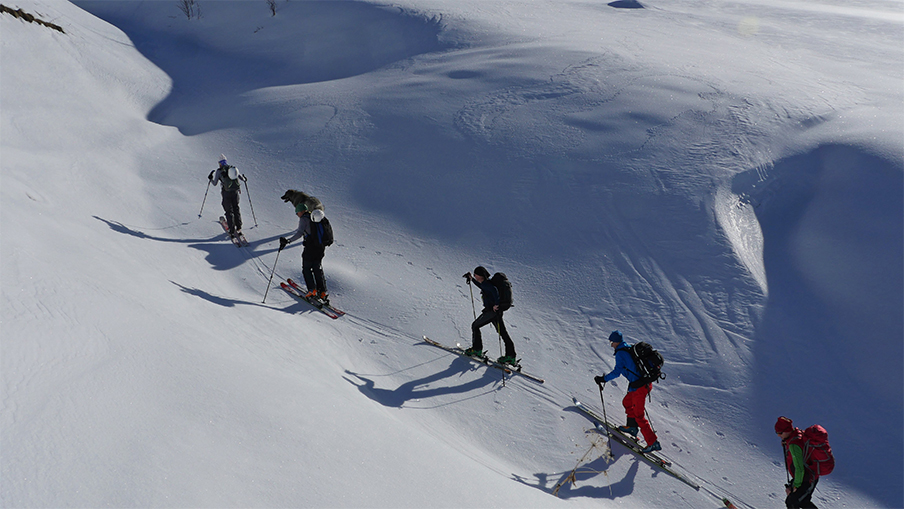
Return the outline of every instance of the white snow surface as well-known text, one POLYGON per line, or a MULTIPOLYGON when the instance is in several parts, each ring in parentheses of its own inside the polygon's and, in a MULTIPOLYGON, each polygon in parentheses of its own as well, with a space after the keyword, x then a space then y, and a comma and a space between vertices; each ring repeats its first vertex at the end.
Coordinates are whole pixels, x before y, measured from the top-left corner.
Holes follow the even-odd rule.
MULTIPOLYGON (((263 1, 200 1, 201 19, 186 19, 175 2, 18 0, 7 5, 61 26, 66 33, 0 13, 0 307, 0 503, 4 507, 718 507, 724 494, 740 507, 783 507, 785 474, 774 423, 777 416, 827 427, 838 464, 834 473, 820 480, 814 501, 821 507, 902 507, 904 394, 904 4, 899 0, 480 1, 428 0, 318 2, 277 0, 275 17, 263 1), (614 328, 660 349, 668 378, 656 384, 647 408, 668 457, 705 488, 696 491, 613 445, 614 460, 570 396, 600 409, 601 398, 592 377, 612 370, 614 358, 605 339, 614 328), (450 345, 470 343, 471 295, 461 275, 479 265, 507 273, 514 285, 515 307, 504 315, 525 369, 546 379, 542 385, 490 369, 421 342, 423 334, 450 345), (299 244, 277 253, 278 239, 297 225, 292 208, 278 199, 288 188, 305 191, 323 200, 337 239, 323 262, 334 303, 349 314, 333 321, 279 290, 277 281, 301 278, 299 244), (204 189, 221 152, 249 178, 241 206, 250 247, 236 250, 219 227, 219 189, 204 189), (573 482, 563 482, 583 457, 573 482)), ((622 422, 623 378, 603 392, 609 419, 622 422)), ((483 342, 497 356, 498 339, 488 326, 483 342)))

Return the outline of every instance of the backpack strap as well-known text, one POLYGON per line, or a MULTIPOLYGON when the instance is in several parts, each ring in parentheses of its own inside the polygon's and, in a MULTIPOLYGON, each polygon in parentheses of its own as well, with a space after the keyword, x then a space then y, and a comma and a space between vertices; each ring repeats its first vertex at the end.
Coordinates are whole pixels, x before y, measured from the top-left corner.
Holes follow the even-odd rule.
MULTIPOLYGON (((633 346, 629 347, 625 345, 625 346, 619 348, 616 350, 626 350, 630 356, 635 365, 635 369, 638 369, 638 364, 640 360, 636 355, 634 351, 633 346)), ((641 375, 631 370, 626 366, 625 370, 637 377, 639 382, 641 375)), ((633 382, 629 382, 629 388, 633 382)), ((636 386, 632 388, 637 388, 636 386)))

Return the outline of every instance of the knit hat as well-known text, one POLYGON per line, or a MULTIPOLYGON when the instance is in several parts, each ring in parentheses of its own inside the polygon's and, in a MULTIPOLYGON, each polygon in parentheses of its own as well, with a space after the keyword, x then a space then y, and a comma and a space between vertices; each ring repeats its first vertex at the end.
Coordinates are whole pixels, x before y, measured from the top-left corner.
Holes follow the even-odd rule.
POLYGON ((794 430, 793 422, 791 419, 783 416, 778 418, 778 419, 775 425, 775 432, 778 434, 794 430))
POLYGON ((609 338, 609 342, 622 343, 624 340, 622 333, 618 330, 615 330, 610 334, 609 338))
POLYGON ((483 266, 479 266, 474 269, 474 275, 478 275, 484 278, 484 279, 488 279, 490 278, 490 274, 488 270, 484 267, 483 266))
POLYGON ((307 209, 306 205, 304 203, 300 203, 296 205, 295 210, 296 214, 305 212, 307 209))
POLYGON ((219 165, 223 166, 227 164, 227 160, 225 155, 221 154, 220 157, 219 162, 218 160, 219 165))

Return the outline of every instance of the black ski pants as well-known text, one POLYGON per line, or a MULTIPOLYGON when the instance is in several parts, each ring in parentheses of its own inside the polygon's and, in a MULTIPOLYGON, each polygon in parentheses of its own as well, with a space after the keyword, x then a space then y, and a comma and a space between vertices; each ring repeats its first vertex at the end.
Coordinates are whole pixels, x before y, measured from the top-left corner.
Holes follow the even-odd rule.
POLYGON ((234 233, 241 230, 242 226, 242 220, 239 205, 239 199, 240 193, 237 191, 224 191, 222 194, 222 205, 224 209, 225 216, 230 233, 234 233))
POLYGON ((818 477, 811 482, 809 479, 806 479, 797 490, 791 492, 786 499, 786 507, 790 509, 804 508, 811 509, 809 508, 816 509, 817 507, 811 500, 811 498, 818 482, 818 477))
POLYGON ((322 266, 322 261, 325 254, 325 248, 322 246, 317 247, 313 246, 305 246, 302 255, 302 273, 308 291, 315 290, 326 293, 325 277, 322 266))
POLYGON ((482 338, 480 328, 488 324, 492 323, 502 338, 505 349, 504 355, 514 357, 516 356, 514 345, 506 329, 503 319, 503 312, 490 309, 485 309, 472 324, 472 348, 479 350, 483 350, 482 343, 482 338))

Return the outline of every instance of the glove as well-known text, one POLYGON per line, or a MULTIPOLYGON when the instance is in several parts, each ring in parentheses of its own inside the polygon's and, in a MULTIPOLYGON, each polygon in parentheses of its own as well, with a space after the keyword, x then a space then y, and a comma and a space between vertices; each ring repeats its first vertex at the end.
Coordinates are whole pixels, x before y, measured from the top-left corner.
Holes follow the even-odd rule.
POLYGON ((212 170, 208 176, 208 178, 211 182, 213 179, 213 178, 215 170, 212 170))
POLYGON ((243 174, 238 177, 244 182, 247 183, 247 176, 243 174))
POLYGON ((463 276, 466 280, 468 284, 471 284, 471 278, 472 280, 471 274, 472 273, 468 272, 463 275, 463 276))
POLYGON ((604 376, 596 376, 595 378, 594 376, 594 381, 599 385, 603 385, 606 383, 605 380, 604 376))
POLYGON ((288 244, 288 240, 284 237, 280 237, 279 240, 280 247, 278 248, 281 250, 288 244))

